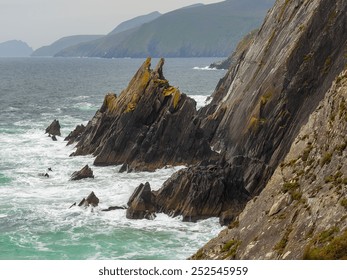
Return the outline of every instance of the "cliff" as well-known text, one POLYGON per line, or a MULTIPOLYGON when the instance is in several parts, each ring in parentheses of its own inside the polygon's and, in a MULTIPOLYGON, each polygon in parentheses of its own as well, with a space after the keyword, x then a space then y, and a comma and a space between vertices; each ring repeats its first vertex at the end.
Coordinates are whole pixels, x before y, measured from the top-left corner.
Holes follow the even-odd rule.
POLYGON ((225 259, 235 258, 240 259, 347 259, 347 223, 346 219, 347 201, 347 136, 347 70, 337 77, 331 88, 294 141, 287 156, 277 169, 269 182, 261 194, 250 201, 236 222, 220 233, 219 237, 211 241, 192 258, 225 259))

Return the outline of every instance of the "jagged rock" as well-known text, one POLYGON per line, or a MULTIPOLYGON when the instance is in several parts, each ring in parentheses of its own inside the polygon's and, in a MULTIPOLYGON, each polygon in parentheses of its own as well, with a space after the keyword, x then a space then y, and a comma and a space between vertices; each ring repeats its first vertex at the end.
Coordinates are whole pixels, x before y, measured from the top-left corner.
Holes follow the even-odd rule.
POLYGON ((151 191, 150 185, 147 181, 146 185, 142 184, 136 188, 134 192, 130 198, 128 202, 129 207, 126 212, 126 217, 129 219, 155 219, 155 213, 156 209, 155 204, 155 195, 151 191))
POLYGON ((199 128, 200 120, 196 115, 196 102, 182 93, 178 89, 170 85, 163 75, 164 60, 162 58, 154 70, 150 69, 151 58, 148 58, 137 72, 125 90, 118 97, 114 94, 107 95, 101 108, 88 124, 77 145, 77 149, 73 156, 91 154, 96 156, 94 164, 99 166, 124 164, 131 170, 153 171, 168 165, 192 164, 209 157, 213 154, 208 143, 204 137, 203 131, 199 128))
POLYGON ((81 125, 77 125, 75 129, 64 139, 64 141, 68 141, 67 145, 70 145, 79 140, 84 131, 85 131, 86 127, 82 124, 81 125))
POLYGON ((80 207, 86 207, 90 206, 97 207, 99 203, 99 199, 95 194, 94 192, 91 192, 87 198, 83 198, 79 204, 77 205, 80 207))
POLYGON ((55 135, 54 135, 51 137, 53 141, 58 141, 55 135))
POLYGON ((230 68, 236 62, 239 55, 240 54, 244 52, 248 49, 250 45, 253 41, 256 35, 259 30, 257 29, 252 31, 243 38, 238 44, 235 51, 226 59, 222 61, 212 63, 209 67, 209 68, 214 69, 222 69, 226 70, 230 68))
POLYGON ((56 136, 61 136, 60 128, 61 128, 60 124, 58 120, 54 120, 46 129, 45 133, 48 133, 49 135, 56 136))
POLYGON ((240 181, 234 180, 237 170, 231 169, 228 163, 218 162, 204 166, 200 164, 186 169, 180 170, 164 183, 163 187, 157 192, 156 199, 156 203, 158 211, 163 212, 169 215, 174 216, 182 215, 184 221, 190 221, 194 222, 198 220, 213 217, 219 217, 224 211, 228 211, 236 217, 240 212, 249 198, 249 195, 240 181))
POLYGON ((87 178, 94 178, 93 172, 91 168, 87 165, 84 167, 79 171, 74 172, 71 176, 71 180, 79 180, 87 178))

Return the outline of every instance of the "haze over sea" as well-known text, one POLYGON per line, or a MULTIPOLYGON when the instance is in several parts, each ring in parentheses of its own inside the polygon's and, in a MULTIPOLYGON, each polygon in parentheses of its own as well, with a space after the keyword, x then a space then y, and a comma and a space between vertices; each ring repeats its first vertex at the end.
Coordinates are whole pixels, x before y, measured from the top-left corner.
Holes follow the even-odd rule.
MULTIPOLYGON (((76 182, 69 181, 71 174, 87 164, 92 165, 93 156, 69 158, 74 146, 67 147, 63 139, 78 124, 86 124, 100 107, 107 92, 121 93, 142 63, 144 59, 85 59, 71 58, 67 59, 45 58, 0 58, 0 255, 0 259, 14 260, 19 259, 138 259, 186 259, 221 230, 217 219, 211 219, 194 223, 183 223, 180 217, 172 218, 160 213, 154 221, 142 220, 138 221, 125 219, 125 210, 106 212, 100 210, 109 207, 126 205, 129 197, 137 186, 148 181, 153 189, 159 189, 164 181, 173 173, 183 167, 178 167, 159 170, 153 173, 118 174, 119 166, 109 167, 92 167, 96 179, 88 179, 76 182), (84 209, 77 207, 69 209, 70 205, 87 196, 93 190, 100 200, 99 207, 84 209), (62 135, 56 143, 44 134, 46 127, 56 118, 62 126, 62 135), (53 169, 49 178, 39 177, 39 173, 46 172, 49 167, 53 169)), ((164 74, 171 84, 179 87, 181 91, 196 99, 199 107, 203 106, 206 98, 212 93, 220 78, 226 73, 222 70, 205 71, 207 66, 219 58, 186 58, 184 59, 167 59, 164 69, 164 74)), ((158 60, 153 59, 153 68, 158 60)))

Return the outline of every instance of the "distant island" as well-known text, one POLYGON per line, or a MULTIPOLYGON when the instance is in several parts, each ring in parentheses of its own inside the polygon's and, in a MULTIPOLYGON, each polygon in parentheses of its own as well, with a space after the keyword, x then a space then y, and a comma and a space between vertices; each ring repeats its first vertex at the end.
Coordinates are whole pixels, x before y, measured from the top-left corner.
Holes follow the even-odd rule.
POLYGON ((1 43, 0 44, 0 57, 28 57, 32 54, 33 50, 28 44, 22 41, 18 40, 11 40, 1 43))

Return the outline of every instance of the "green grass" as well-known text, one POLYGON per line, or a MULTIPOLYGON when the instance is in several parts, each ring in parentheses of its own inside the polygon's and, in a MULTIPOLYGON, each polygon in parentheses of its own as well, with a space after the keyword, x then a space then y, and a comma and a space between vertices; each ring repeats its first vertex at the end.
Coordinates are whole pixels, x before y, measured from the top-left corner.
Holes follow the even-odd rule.
POLYGON ((306 248, 304 254, 303 259, 308 260, 347 260, 347 230, 343 232, 343 234, 339 236, 335 236, 339 230, 335 226, 333 228, 323 232, 316 237, 306 248))

